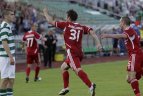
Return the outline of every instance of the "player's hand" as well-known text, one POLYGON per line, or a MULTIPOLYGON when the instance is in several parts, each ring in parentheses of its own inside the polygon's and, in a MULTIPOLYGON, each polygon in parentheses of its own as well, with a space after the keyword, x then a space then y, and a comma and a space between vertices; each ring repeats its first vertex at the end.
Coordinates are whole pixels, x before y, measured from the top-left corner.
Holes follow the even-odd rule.
POLYGON ((47 15, 48 14, 48 10, 49 9, 45 8, 43 10, 44 15, 47 15))
POLYGON ((109 34, 101 34, 100 38, 101 36, 102 40, 103 38, 107 38, 109 34))
POLYGON ((47 38, 42 38, 43 41, 47 41, 47 38))
POLYGON ((51 43, 54 44, 56 43, 56 40, 55 40, 51 43))
POLYGON ((13 57, 14 56, 10 56, 10 65, 14 65, 15 63, 15 61, 13 57))
POLYGON ((100 43, 96 45, 97 50, 102 51, 102 47, 100 43))

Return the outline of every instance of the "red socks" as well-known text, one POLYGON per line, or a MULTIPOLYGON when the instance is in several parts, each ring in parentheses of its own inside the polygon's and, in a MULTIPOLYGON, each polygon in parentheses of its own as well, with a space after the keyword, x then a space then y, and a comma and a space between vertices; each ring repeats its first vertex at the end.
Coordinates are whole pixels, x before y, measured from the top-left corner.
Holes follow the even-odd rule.
MULTIPOLYGON (((38 77, 39 71, 40 71, 40 67, 38 65, 35 69, 35 78, 38 77)), ((29 68, 31 67, 27 67, 26 70, 26 76, 29 77, 31 69, 29 68)))
POLYGON ((26 76, 29 77, 30 71, 30 67, 27 67, 26 70, 26 76))
POLYGON ((39 74, 40 68, 39 66, 36 66, 35 71, 35 78, 37 78, 39 74))
POLYGON ((64 88, 67 88, 69 85, 69 72, 68 71, 64 71, 62 74, 63 76, 64 88))
POLYGON ((86 73, 82 70, 81 69, 78 73, 78 75, 83 82, 90 88, 92 84, 91 83, 91 82, 88 77, 86 73))
POLYGON ((141 96, 141 94, 139 93, 137 94, 135 95, 137 96, 141 96))
POLYGON ((139 84, 137 79, 133 79, 130 83, 133 90, 136 96, 140 96, 139 84))

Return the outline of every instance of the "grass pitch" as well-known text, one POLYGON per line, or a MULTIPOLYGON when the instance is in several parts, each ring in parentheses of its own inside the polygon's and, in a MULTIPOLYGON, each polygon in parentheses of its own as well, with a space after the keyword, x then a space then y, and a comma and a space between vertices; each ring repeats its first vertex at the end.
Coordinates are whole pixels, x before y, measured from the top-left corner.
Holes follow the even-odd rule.
MULTIPOLYGON (((97 84, 96 93, 97 95, 95 96, 134 96, 133 92, 128 83, 126 83, 126 69, 127 61, 122 61, 118 62, 112 62, 96 64, 89 65, 85 65, 82 67, 88 75, 91 80, 97 84)), ((30 81, 29 83, 25 83, 25 74, 24 72, 16 73, 16 79, 14 89, 14 96, 58 96, 58 92, 62 89, 63 85, 62 80, 61 73, 59 68, 55 68, 57 69, 52 69, 42 70, 40 73, 41 78, 42 76, 42 80, 38 82, 34 82, 34 72, 32 71, 30 75, 30 81)), ((70 71, 70 92, 65 96, 90 96, 89 90, 83 83, 74 73, 71 69, 70 71)), ((143 79, 141 79, 140 82, 140 88, 142 92, 142 96, 143 94, 143 79)))

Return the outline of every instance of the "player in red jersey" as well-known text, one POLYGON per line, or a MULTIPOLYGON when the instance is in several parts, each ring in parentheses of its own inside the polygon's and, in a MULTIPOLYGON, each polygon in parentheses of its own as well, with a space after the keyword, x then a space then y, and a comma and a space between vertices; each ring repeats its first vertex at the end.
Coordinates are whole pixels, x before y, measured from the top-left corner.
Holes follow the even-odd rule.
POLYGON ((46 18, 48 22, 56 27, 60 28, 64 30, 64 39, 66 47, 67 55, 67 57, 65 61, 61 66, 62 73, 64 85, 64 89, 62 89, 59 93, 59 95, 64 95, 69 92, 69 76, 68 69, 70 68, 74 69, 73 70, 82 81, 89 87, 91 94, 91 96, 95 96, 95 87, 96 85, 90 81, 87 75, 82 69, 80 63, 83 57, 82 48, 82 38, 83 34, 91 34, 94 39, 95 39, 96 43, 97 50, 101 48, 101 45, 98 38, 92 28, 85 26, 75 22, 77 20, 78 16, 78 14, 73 10, 71 10, 67 11, 67 14, 66 21, 61 22, 57 21, 54 21, 51 16, 47 13, 49 11, 45 8, 43 11, 46 18))
POLYGON ((129 17, 122 17, 120 20, 120 27, 125 31, 121 34, 102 34, 101 37, 104 38, 122 38, 126 39, 124 41, 129 55, 129 59, 127 67, 127 73, 128 71, 127 77, 127 81, 131 86, 135 94, 135 96, 141 96, 139 88, 139 85, 138 80, 142 77, 143 73, 143 61, 142 56, 143 58, 143 53, 140 47, 140 46, 139 42, 140 44, 139 38, 137 34, 130 26, 130 21, 129 17))
POLYGON ((43 37, 39 35, 36 31, 36 26, 37 25, 33 24, 30 31, 26 32, 23 37, 23 41, 25 41, 26 45, 26 49, 27 61, 26 76, 26 83, 28 83, 29 79, 30 72, 31 66, 31 64, 36 63, 35 72, 35 76, 34 81, 36 81, 40 79, 38 76, 40 69, 40 62, 41 64, 40 59, 39 50, 38 45, 36 39, 46 40, 44 39, 46 38, 41 38, 43 37))

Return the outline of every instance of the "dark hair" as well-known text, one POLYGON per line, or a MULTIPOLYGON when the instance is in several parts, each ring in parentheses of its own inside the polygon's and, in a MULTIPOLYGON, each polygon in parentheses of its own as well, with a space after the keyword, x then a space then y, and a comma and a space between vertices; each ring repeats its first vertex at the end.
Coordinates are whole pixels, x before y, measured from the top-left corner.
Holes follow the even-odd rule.
POLYGON ((67 11, 67 16, 70 17, 71 21, 76 21, 78 17, 78 16, 77 12, 72 9, 71 9, 67 11))
POLYGON ((14 12, 14 10, 10 9, 4 9, 2 15, 3 17, 10 14, 10 12, 14 12))
POLYGON ((125 23, 125 24, 129 26, 131 23, 131 21, 129 17, 127 16, 125 16, 121 18, 125 23))

